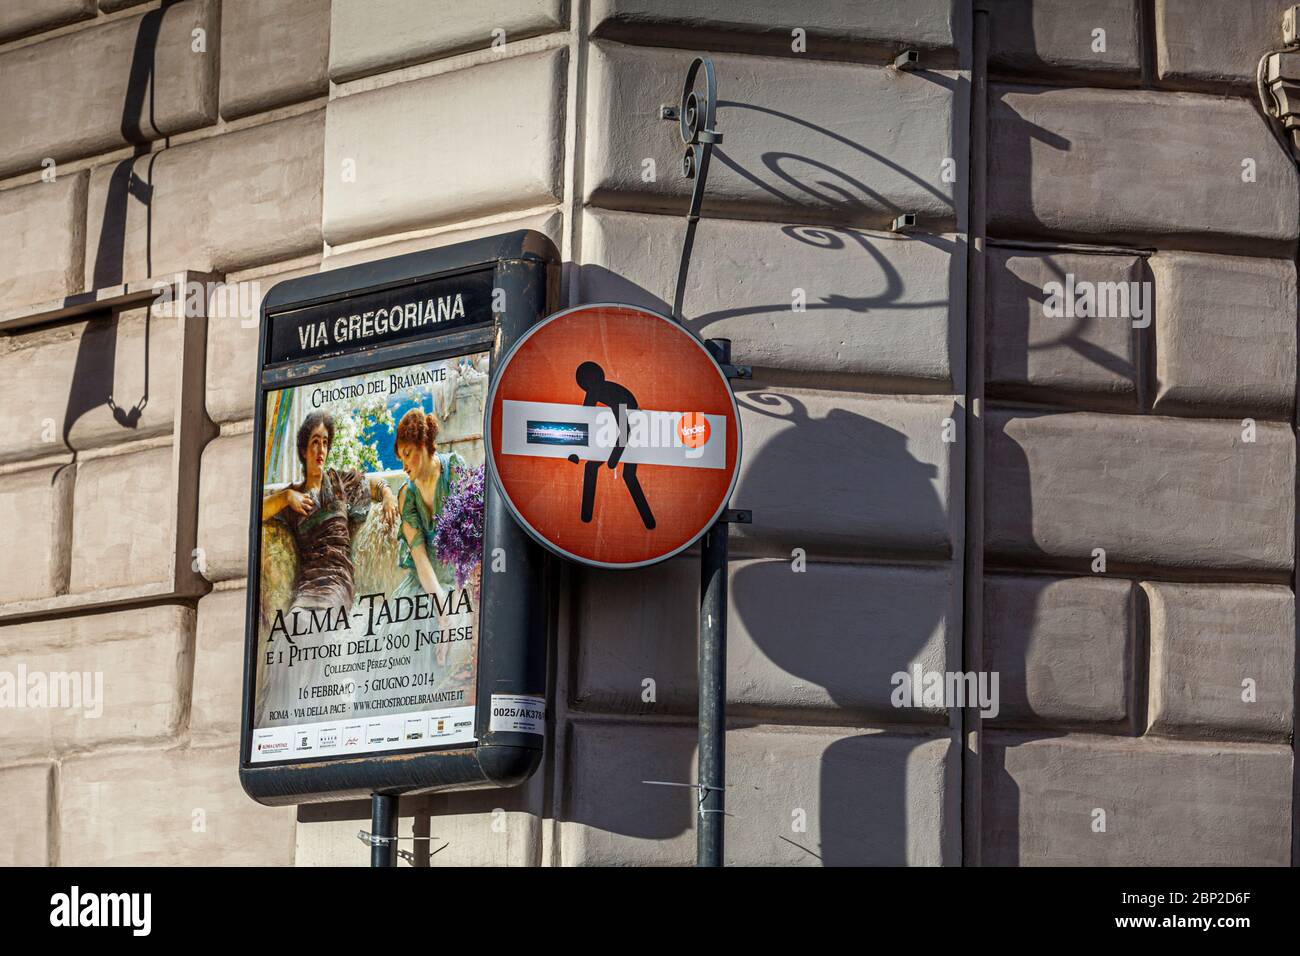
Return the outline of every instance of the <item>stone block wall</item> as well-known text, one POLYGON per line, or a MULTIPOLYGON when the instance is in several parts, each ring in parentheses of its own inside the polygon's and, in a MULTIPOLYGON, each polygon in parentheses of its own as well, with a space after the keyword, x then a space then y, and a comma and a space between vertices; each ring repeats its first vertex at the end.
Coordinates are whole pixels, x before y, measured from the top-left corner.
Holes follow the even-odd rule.
MULTIPOLYGON (((279 280, 525 227, 548 234, 562 252, 562 301, 624 301, 668 309, 689 196, 676 124, 662 119, 696 53, 716 60, 724 141, 716 153, 684 302, 688 325, 704 337, 727 337, 754 379, 736 384, 746 447, 733 507, 753 509, 754 524, 733 529, 730 608, 727 861, 735 864, 1284 863, 1291 861, 1297 177, 1251 100, 1256 59, 1280 38, 1280 4, 1259 0, 1215 19, 1174 0, 1003 1, 978 14, 968 0, 766 2, 649 0, 283 0, 15 1, 0 16, 0 410, 0 516, 17 545, 0 549, 0 671, 102 674, 102 715, 46 708, 0 711, 0 864, 365 864, 356 804, 264 809, 242 794, 237 775, 258 304, 279 280), (1000 672, 1000 713, 987 721, 936 702, 897 707, 894 674, 985 669, 1000 672), (1064 279, 1140 284, 1147 321, 1045 316, 1045 284, 1064 279), (176 275, 228 283, 198 319, 149 308, 152 280, 176 275), (972 88, 977 17, 987 21, 990 84, 972 88), (915 71, 890 65, 905 48, 921 53, 915 71)), ((637 573, 563 569, 553 657, 552 728, 543 769, 523 788, 404 800, 402 833, 439 837, 436 863, 547 865, 685 864, 694 860, 693 793, 645 781, 694 781, 696 558, 691 554, 637 573)))
POLYGON ((6 708, 0 753, 6 805, 21 800, 2 851, 5 862, 21 864, 290 864, 294 860, 296 813, 259 807, 242 794, 237 777, 242 589, 247 503, 248 457, 257 302, 241 314, 184 316, 176 306, 153 305, 153 280, 238 278, 236 270, 319 261, 329 3, 280 3, 267 24, 268 4, 198 0, 168 4, 13 3, 0 12, 0 97, 7 134, 0 158, 4 277, 0 281, 0 398, 8 425, 0 456, 0 491, 6 535, 0 587, 0 670, 64 680, 86 678, 96 706, 6 708), (216 394, 239 394, 247 409, 234 417, 220 401, 205 402, 210 382, 216 394))
POLYGON ((1281 3, 1249 2, 1217 7, 1172 1, 1040 2, 991 4, 985 292, 982 633, 973 651, 1003 676, 1004 713, 981 723, 981 748, 967 783, 981 819, 966 848, 983 864, 1286 864, 1292 861, 1295 651, 1294 538, 1297 179, 1293 161, 1270 135, 1254 96, 1254 66, 1265 51, 1281 46, 1281 3), (1048 282, 1079 289, 1123 282, 1131 292, 1128 312, 1051 317, 1048 282))

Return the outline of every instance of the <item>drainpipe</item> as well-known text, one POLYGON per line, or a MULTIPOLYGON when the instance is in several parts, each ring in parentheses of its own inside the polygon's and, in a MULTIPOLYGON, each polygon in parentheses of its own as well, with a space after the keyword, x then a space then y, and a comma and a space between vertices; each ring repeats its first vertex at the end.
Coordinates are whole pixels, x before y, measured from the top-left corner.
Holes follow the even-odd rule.
MULTIPOLYGON (((977 0, 972 6, 972 58, 970 70, 967 242, 967 271, 965 396, 965 523, 962 585, 963 589, 962 671, 983 672, 983 652, 984 438, 985 288, 987 130, 988 126, 987 60, 988 50, 988 0, 977 0)), ((959 709, 962 750, 961 865, 980 866, 982 777, 981 768, 981 716, 972 708, 959 709)))
MULTIPOLYGON (((1282 29, 1284 47, 1267 53, 1257 63, 1256 82, 1260 103, 1271 132, 1293 162, 1300 163, 1300 7, 1292 6, 1284 13, 1282 29)), ((1300 828, 1296 824, 1300 817, 1300 776, 1295 772, 1300 760, 1300 749, 1294 729, 1294 716, 1293 712, 1293 798, 1291 818, 1292 848, 1292 866, 1300 865, 1300 828)), ((1295 477, 1293 487, 1296 505, 1295 540, 1300 540, 1300 473, 1295 477)), ((1297 387, 1292 421, 1293 439, 1300 433, 1300 387, 1297 387)), ((1295 701, 1300 699, 1300 669, 1293 672, 1293 711, 1295 701)), ((1292 582, 1293 596, 1297 590, 1297 573, 1293 564, 1292 582)), ((1300 336, 1298 334, 1297 369, 1300 369, 1300 336)), ((1300 646, 1300 625, 1296 632, 1297 646, 1300 646)))

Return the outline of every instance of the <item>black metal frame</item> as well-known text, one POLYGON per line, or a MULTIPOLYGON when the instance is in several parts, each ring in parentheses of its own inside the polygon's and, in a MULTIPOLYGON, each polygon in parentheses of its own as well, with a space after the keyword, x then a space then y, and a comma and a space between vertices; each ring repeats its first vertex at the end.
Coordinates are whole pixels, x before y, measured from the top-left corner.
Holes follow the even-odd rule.
POLYGON ((477 655, 474 743, 345 757, 250 764, 260 582, 260 540, 266 392, 283 388, 484 350, 491 351, 490 382, 494 382, 502 355, 534 324, 556 309, 559 291, 559 255, 550 239, 532 230, 520 231, 288 280, 271 288, 262 301, 249 525, 249 551, 239 779, 248 795, 262 804, 281 805, 413 793, 519 785, 540 766, 545 738, 534 734, 489 731, 491 693, 546 696, 546 659, 553 579, 550 559, 515 522, 495 486, 486 482, 484 552, 477 655), (493 288, 504 292, 504 309, 481 324, 415 340, 268 367, 266 361, 271 316, 300 308, 333 302, 356 295, 485 270, 493 271, 493 288), (500 548, 507 571, 493 574, 491 557, 500 548))

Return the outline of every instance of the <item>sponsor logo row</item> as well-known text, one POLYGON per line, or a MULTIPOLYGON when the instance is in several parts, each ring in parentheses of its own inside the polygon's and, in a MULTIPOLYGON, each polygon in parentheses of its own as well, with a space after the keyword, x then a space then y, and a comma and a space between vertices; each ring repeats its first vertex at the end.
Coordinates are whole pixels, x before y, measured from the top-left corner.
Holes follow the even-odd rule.
POLYGON ((306 725, 255 730, 251 758, 253 762, 269 760, 298 759, 309 756, 361 753, 472 741, 474 707, 465 707, 447 711, 391 715, 370 720, 306 725))

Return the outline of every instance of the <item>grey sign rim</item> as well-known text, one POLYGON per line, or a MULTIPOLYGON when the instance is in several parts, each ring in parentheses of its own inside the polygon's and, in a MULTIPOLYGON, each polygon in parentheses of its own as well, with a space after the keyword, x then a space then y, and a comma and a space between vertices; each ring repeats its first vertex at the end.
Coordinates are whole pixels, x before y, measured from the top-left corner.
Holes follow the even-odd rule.
POLYGON ((697 543, 717 522, 727 509, 739 478, 743 449, 743 434, 739 409, 731 383, 716 360, 693 331, 664 314, 642 306, 619 302, 592 302, 573 306, 549 315, 534 325, 512 345, 500 362, 492 378, 484 411, 484 438, 487 455, 488 470, 511 515, 534 540, 552 553, 586 566, 612 570, 631 570, 656 565, 677 556, 697 543), (666 323, 682 333, 705 355, 725 387, 732 408, 736 434, 736 456, 727 490, 721 503, 707 523, 684 543, 672 551, 657 557, 639 562, 617 563, 596 561, 570 552, 549 541, 521 515, 497 472, 492 437, 491 418, 498 386, 516 352, 537 332, 551 323, 572 313, 595 308, 617 308, 643 313, 666 323))

